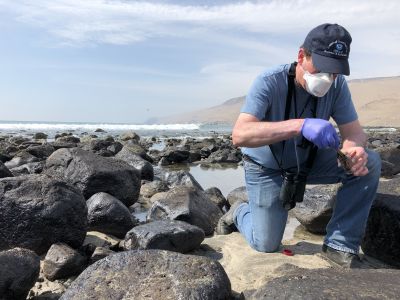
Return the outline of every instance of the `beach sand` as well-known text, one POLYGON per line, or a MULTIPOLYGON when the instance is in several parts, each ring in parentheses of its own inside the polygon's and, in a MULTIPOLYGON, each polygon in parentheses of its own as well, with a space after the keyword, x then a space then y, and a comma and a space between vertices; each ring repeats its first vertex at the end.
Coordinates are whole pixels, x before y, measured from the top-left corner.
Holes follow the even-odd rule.
POLYGON ((320 254, 322 242, 322 236, 306 239, 295 237, 288 240, 284 240, 281 251, 274 253, 266 253, 258 252, 250 247, 240 233, 236 232, 224 236, 215 235, 204 240, 200 249, 194 252, 198 255, 203 255, 218 260, 224 268, 231 282, 232 288, 235 292, 240 292, 258 289, 270 280, 281 276, 281 266, 288 263, 299 267, 311 269, 326 268, 332 267, 320 254), (287 256, 282 253, 283 248, 291 250, 294 254, 293 256, 287 256))

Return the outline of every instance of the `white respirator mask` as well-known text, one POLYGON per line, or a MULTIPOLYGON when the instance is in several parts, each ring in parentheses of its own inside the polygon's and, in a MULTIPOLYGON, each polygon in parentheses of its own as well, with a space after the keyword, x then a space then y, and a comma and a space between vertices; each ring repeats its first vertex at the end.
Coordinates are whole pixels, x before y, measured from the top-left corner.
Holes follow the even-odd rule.
POLYGON ((332 74, 328 73, 318 73, 312 74, 307 71, 303 69, 304 73, 303 77, 305 81, 305 85, 307 92, 317 97, 322 97, 327 93, 331 86, 334 80, 332 74))

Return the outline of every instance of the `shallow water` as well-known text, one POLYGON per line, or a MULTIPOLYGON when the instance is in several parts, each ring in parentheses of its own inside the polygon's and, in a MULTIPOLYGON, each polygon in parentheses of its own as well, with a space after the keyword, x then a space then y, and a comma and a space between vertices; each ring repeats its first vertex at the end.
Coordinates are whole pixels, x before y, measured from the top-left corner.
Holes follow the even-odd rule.
POLYGON ((243 167, 235 164, 226 164, 222 165, 214 165, 211 167, 207 167, 200 165, 195 165, 190 167, 190 172, 203 188, 206 189, 212 187, 216 187, 220 189, 222 193, 225 197, 233 190, 237 188, 245 185, 244 180, 244 174, 243 167))

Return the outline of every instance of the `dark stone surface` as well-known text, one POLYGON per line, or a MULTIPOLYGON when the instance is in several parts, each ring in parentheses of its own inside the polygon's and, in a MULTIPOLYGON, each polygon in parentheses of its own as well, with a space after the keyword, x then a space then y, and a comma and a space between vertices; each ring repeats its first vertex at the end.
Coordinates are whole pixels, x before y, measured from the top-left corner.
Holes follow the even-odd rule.
POLYGON ((154 173, 152 164, 137 154, 134 153, 129 150, 129 147, 123 147, 121 151, 118 152, 115 156, 115 158, 124 161, 139 171, 141 175, 141 179, 143 180, 147 180, 152 181, 154 177, 154 173))
POLYGON ((184 186, 193 187, 200 190, 204 190, 201 186, 197 181, 192 175, 191 173, 183 170, 175 171, 171 171, 161 168, 158 167, 154 168, 154 173, 159 179, 164 181, 167 182, 167 183, 169 187, 184 186))
POLYGON ((387 194, 377 194, 377 197, 372 206, 370 212, 364 237, 361 246, 364 253, 389 264, 400 268, 400 196, 387 194))
POLYGON ((72 284, 60 299, 62 300, 109 299, 113 300, 122 299, 192 299, 208 300, 229 299, 231 291, 230 281, 221 265, 216 261, 203 257, 182 254, 174 252, 158 250, 141 250, 137 251, 126 251, 109 256, 95 263, 86 269, 72 284))
POLYGON ((365 269, 343 270, 330 268, 326 269, 303 269, 287 264, 279 268, 286 275, 272 280, 256 291, 252 293, 246 293, 246 299, 348 299, 398 299, 399 293, 398 289, 400 282, 400 270, 384 269, 365 269))
POLYGON ((3 164, 4 163, 0 161, 0 178, 9 177, 13 177, 13 175, 9 169, 3 164))
POLYGON ((162 192, 168 191, 169 189, 168 185, 163 181, 158 180, 154 180, 154 181, 149 182, 142 185, 140 191, 140 193, 143 197, 150 198, 157 193, 162 192))
POLYGON ((128 206, 136 202, 138 198, 140 190, 140 175, 138 171, 124 162, 113 158, 106 158, 78 148, 60 149, 53 153, 47 160, 45 173, 51 176, 55 176, 60 178, 81 190, 86 199, 99 192, 105 192, 114 196, 128 206))
POLYGON ((123 242, 123 248, 126 250, 131 250, 138 249, 142 250, 149 249, 155 249, 166 250, 185 253, 195 249, 199 247, 205 236, 203 230, 196 226, 194 226, 182 221, 170 220, 163 220, 159 221, 155 221, 135 227, 127 233, 123 242))
POLYGON ((245 185, 241 187, 239 187, 231 191, 227 196, 227 200, 231 206, 232 205, 237 201, 239 200, 243 201, 248 202, 248 197, 245 185))
POLYGON ((52 245, 47 253, 43 262, 43 271, 44 275, 48 280, 53 281, 57 279, 67 278, 78 274, 85 268, 87 259, 78 252, 67 245, 62 243, 58 243, 52 245))
POLYGON ((223 195, 221 191, 216 187, 213 187, 209 188, 204 191, 205 193, 213 203, 214 203, 222 210, 229 208, 230 205, 229 204, 225 197, 223 195))
POLYGON ((326 234, 326 227, 332 215, 334 204, 336 200, 336 193, 341 184, 330 185, 319 185, 310 189, 307 189, 304 196, 303 202, 297 204, 293 211, 294 215, 297 219, 309 232, 319 234, 326 234))
POLYGON ((55 150, 55 148, 50 144, 48 143, 44 143, 46 144, 35 146, 31 146, 26 149, 27 152, 33 155, 38 158, 43 159, 45 159, 51 155, 55 150))
POLYGON ((0 252, 0 299, 9 300, 20 300, 26 299, 29 291, 34 285, 39 276, 40 266, 40 258, 32 251, 21 248, 15 248, 10 250, 0 252))
POLYGON ((382 160, 390 163, 393 165, 392 176, 396 174, 400 173, 400 149, 396 147, 386 147, 378 149, 377 150, 378 154, 379 153, 382 160))
POLYGON ((163 219, 178 220, 184 221, 190 224, 195 225, 203 229, 206 235, 212 234, 217 223, 222 214, 221 210, 204 194, 204 192, 191 187, 182 186, 176 187, 168 191, 163 198, 155 201, 148 213, 148 220, 161 220, 163 219))
POLYGON ((79 247, 83 242, 86 235, 87 223, 87 209, 85 200, 79 190, 65 183, 43 175, 26 175, 28 176, 12 177, 0 179, 0 250, 16 247, 22 247, 32 250, 39 254, 43 254, 49 249, 51 245, 57 242, 64 242, 75 248, 79 247))
POLYGON ((14 176, 18 176, 32 174, 38 174, 42 173, 45 163, 44 161, 38 161, 40 162, 35 162, 24 164, 20 166, 13 168, 10 170, 14 176))
POLYGON ((6 162, 5 165, 7 168, 11 169, 28 163, 37 162, 39 161, 39 159, 31 154, 24 150, 19 152, 11 159, 12 160, 6 162))
POLYGON ((88 214, 88 231, 98 231, 107 234, 113 235, 119 238, 123 238, 128 231, 137 224, 137 220, 132 216, 128 208, 120 201, 114 197, 106 193, 97 193, 87 200, 88 214))

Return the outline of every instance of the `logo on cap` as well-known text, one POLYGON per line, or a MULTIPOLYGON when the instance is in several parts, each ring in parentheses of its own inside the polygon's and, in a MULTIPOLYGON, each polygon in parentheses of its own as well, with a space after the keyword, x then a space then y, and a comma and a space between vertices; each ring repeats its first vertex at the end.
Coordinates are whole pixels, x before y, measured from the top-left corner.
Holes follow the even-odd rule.
POLYGON ((346 43, 342 41, 338 40, 335 41, 329 44, 328 48, 324 50, 324 52, 331 55, 338 56, 347 57, 348 55, 348 47, 346 43))

